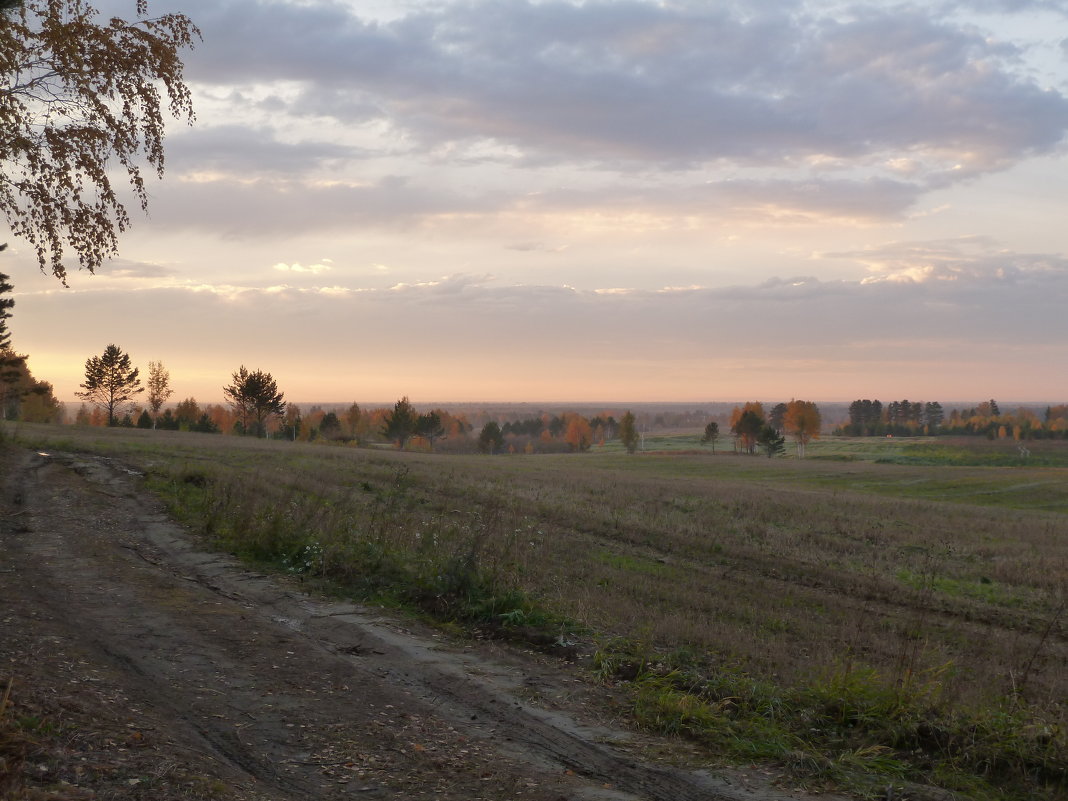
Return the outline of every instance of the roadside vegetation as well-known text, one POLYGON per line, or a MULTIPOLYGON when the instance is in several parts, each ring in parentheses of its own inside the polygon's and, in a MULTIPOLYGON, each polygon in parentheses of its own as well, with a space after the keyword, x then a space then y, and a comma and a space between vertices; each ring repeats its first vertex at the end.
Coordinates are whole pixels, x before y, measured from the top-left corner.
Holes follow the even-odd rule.
POLYGON ((677 437, 652 453, 628 455, 622 443, 576 455, 495 458, 305 445, 168 432, 22 425, 11 433, 38 448, 93 450, 137 466, 175 514, 221 548, 332 591, 429 615, 457 631, 524 640, 550 651, 584 653, 594 679, 626 689, 635 725, 702 743, 710 764, 775 763, 795 786, 843 787, 866 797, 923 797, 916 785, 939 786, 978 799, 1062 798, 1068 793, 1068 644, 1065 631, 1068 547, 1068 442, 1045 441, 1010 466, 989 466, 997 443, 984 440, 827 440, 808 444, 807 459, 769 459, 699 451, 698 434, 677 437))

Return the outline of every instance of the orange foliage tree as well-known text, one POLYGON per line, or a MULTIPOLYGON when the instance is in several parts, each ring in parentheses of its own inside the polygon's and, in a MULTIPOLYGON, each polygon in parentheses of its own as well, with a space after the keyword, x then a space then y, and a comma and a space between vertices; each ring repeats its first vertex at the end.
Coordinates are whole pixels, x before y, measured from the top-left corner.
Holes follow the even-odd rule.
POLYGON ((784 430, 794 438, 797 444, 799 458, 804 458, 806 445, 813 439, 818 439, 820 435, 821 423, 821 417, 817 404, 809 401, 791 400, 787 407, 783 422, 784 430))
POLYGON ((593 442, 593 435, 591 427, 588 421, 583 417, 573 413, 569 418, 565 435, 565 441, 576 451, 587 451, 593 442))
POLYGON ((766 422, 763 406, 760 402, 748 402, 742 407, 734 407, 730 420, 730 429, 740 441, 744 451, 751 454, 755 452, 757 438, 766 422))

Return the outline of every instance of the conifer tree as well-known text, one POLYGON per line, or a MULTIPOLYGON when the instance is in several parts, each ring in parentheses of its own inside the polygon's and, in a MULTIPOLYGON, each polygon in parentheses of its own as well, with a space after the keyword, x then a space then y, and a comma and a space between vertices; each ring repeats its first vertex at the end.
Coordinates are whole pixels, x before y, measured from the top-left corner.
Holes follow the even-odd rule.
POLYGON ((234 383, 223 388, 223 392, 238 419, 242 433, 247 435, 262 436, 266 434, 266 424, 269 417, 285 415, 286 406, 283 393, 278 391, 277 383, 271 374, 260 370, 250 371, 242 365, 232 376, 234 383))
POLYGON ((85 366, 85 382, 81 383, 82 391, 74 393, 80 398, 95 404, 106 412, 108 426, 117 425, 116 411, 121 405, 130 401, 143 390, 139 377, 139 370, 133 366, 129 355, 113 344, 109 344, 101 356, 94 356, 87 360, 85 366))
POLYGON ((419 416, 409 401, 406 395, 396 402, 392 411, 386 414, 383 422, 382 433, 387 439, 396 443, 399 448, 403 449, 408 440, 416 433, 418 424, 419 416))
POLYGON ((621 441, 628 453, 634 453, 638 446, 640 437, 636 425, 636 419, 632 412, 628 410, 621 419, 619 427, 619 436, 621 441))

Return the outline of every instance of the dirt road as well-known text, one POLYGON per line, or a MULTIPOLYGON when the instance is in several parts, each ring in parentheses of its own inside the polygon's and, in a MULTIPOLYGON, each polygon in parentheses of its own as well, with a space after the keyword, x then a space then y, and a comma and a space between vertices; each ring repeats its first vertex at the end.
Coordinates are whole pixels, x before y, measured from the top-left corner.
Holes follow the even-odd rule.
POLYGON ((229 558, 206 552, 141 489, 139 475, 103 457, 7 450, 0 477, 0 685, 13 676, 12 710, 40 746, 22 769, 27 783, 50 798, 374 799, 379 798, 475 799, 700 801, 791 798, 795 796, 727 779, 650 763, 634 735, 598 724, 587 701, 597 692, 577 671, 540 656, 491 644, 460 645, 374 610, 307 595, 286 579, 255 574, 229 558))

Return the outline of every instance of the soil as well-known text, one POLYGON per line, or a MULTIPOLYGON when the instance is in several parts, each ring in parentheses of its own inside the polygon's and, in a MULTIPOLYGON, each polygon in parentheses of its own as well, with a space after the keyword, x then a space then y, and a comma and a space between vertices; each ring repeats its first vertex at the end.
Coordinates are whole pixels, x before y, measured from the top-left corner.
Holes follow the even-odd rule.
POLYGON ((9 687, 10 699, 0 709, 0 795, 21 799, 249 799, 397 799, 575 801, 744 801, 803 797, 771 786, 772 772, 756 768, 715 774, 703 770, 683 743, 630 732, 612 707, 610 692, 588 680, 576 663, 488 641, 458 641, 389 612, 315 595, 290 577, 263 575, 225 555, 210 552, 194 535, 169 519, 133 470, 105 457, 8 449, 0 453, 0 697, 9 687))

